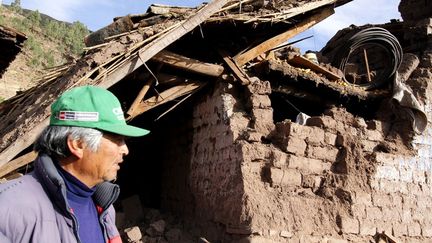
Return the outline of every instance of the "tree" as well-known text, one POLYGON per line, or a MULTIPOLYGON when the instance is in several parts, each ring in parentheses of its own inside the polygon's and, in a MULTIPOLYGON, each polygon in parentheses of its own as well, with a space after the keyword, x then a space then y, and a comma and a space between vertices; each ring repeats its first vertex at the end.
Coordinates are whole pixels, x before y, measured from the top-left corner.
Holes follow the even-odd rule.
POLYGON ((21 8, 21 1, 19 0, 15 0, 15 1, 11 3, 11 7, 13 10, 14 11, 20 13, 21 13, 22 9, 21 8))

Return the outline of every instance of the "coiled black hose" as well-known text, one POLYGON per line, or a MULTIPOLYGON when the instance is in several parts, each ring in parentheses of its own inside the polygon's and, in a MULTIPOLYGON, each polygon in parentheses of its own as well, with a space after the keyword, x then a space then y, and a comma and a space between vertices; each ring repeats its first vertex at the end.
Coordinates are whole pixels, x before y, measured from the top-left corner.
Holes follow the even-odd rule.
MULTIPOLYGON (((373 82, 357 85, 363 87, 369 90, 379 88, 390 82, 396 73, 402 61, 402 57, 403 53, 401 45, 395 36, 385 29, 378 27, 372 27, 360 31, 347 40, 345 43, 340 46, 335 55, 332 64, 342 70, 345 76, 345 69, 348 61, 353 53, 358 53, 357 49, 362 48, 366 45, 381 47, 385 52, 388 59, 384 60, 390 64, 382 70, 379 75, 375 76, 373 82)), ((373 55, 375 53, 369 53, 369 55, 373 55)), ((344 76, 344 80, 349 83, 345 78, 344 76)))

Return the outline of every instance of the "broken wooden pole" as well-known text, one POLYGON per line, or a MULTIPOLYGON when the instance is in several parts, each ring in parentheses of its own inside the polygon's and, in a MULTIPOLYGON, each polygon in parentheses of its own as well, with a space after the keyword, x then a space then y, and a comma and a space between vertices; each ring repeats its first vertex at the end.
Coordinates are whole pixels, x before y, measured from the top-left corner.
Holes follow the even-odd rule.
POLYGON ((153 56, 152 60, 166 64, 180 69, 196 73, 215 77, 219 77, 223 73, 224 69, 222 66, 215 64, 202 62, 198 60, 186 57, 169 51, 164 50, 153 56))
POLYGON ((205 84, 206 83, 191 81, 190 82, 179 85, 168 89, 162 92, 158 95, 151 97, 145 100, 140 102, 136 108, 134 114, 128 119, 132 119, 141 114, 147 111, 160 105, 176 99, 193 91, 205 84))
POLYGON ((139 104, 143 99, 146 94, 150 88, 150 87, 153 82, 153 78, 149 78, 144 85, 135 99, 127 112, 128 115, 130 116, 134 116, 135 111, 139 104))
POLYGON ((235 62, 228 54, 227 52, 222 49, 218 49, 219 54, 220 54, 225 62, 231 70, 236 79, 239 80, 242 85, 248 85, 250 82, 249 78, 247 75, 235 62))
POLYGON ((270 50, 279 45, 298 34, 310 28, 323 20, 334 13, 333 7, 327 7, 318 13, 307 18, 288 30, 284 32, 265 41, 251 49, 243 53, 238 54, 234 58, 234 60, 238 66, 242 66, 248 62, 255 58, 261 54, 270 50))
POLYGON ((368 60, 367 53, 366 49, 363 49, 364 55, 365 67, 366 65, 367 78, 368 82, 371 82, 371 78, 369 66, 368 60))
POLYGON ((32 151, 18 158, 11 161, 7 164, 5 166, 1 167, 0 174, 0 178, 1 178, 10 173, 18 169, 23 166, 28 164, 34 160, 37 156, 37 153, 32 151))

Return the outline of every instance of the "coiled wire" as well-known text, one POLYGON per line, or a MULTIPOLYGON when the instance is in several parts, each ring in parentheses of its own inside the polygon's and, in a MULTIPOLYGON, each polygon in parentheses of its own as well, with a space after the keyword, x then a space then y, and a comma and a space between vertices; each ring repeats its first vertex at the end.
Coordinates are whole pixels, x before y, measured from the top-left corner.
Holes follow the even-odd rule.
POLYGON ((379 75, 375 76, 373 82, 365 84, 357 85, 363 87, 368 90, 372 89, 379 88, 390 82, 396 73, 402 61, 402 57, 403 53, 401 45, 395 36, 385 29, 378 27, 372 27, 360 31, 347 40, 337 51, 334 57, 332 64, 342 70, 344 74, 343 78, 345 82, 349 83, 345 78, 345 68, 350 57, 358 48, 362 48, 366 45, 372 45, 381 47, 385 52, 391 64, 383 70, 379 75))

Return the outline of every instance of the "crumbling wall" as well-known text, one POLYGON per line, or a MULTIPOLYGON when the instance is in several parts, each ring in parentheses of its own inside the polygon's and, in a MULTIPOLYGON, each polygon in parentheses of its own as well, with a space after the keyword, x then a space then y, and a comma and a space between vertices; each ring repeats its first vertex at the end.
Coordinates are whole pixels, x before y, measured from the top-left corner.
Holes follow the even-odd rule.
MULTIPOLYGON (((432 239, 430 213, 431 193, 431 130, 429 125, 427 131, 410 142, 402 141, 410 136, 401 136, 400 127, 411 130, 409 121, 392 115, 390 102, 385 100, 379 112, 384 114, 380 120, 366 120, 350 113, 343 108, 335 107, 318 116, 311 117, 304 126, 287 120, 274 124, 270 98, 271 82, 256 80, 243 91, 236 91, 220 84, 213 94, 195 108, 194 117, 194 132, 191 173, 192 190, 199 217, 217 221, 225 225, 225 233, 238 236, 247 242, 314 242, 364 242, 372 240, 383 231, 398 238, 403 242, 424 242, 432 239)), ((430 52, 421 56, 420 66, 406 83, 412 83, 429 77, 432 65, 430 52)), ((416 90, 428 97, 430 91, 427 82, 416 90)), ((430 100, 426 106, 430 110, 430 100)))
POLYGON ((245 198, 241 165, 243 162, 242 154, 236 141, 240 136, 238 127, 245 127, 248 122, 243 113, 236 110, 241 109, 241 104, 233 94, 235 91, 234 87, 225 83, 218 83, 214 93, 206 97, 204 101, 200 103, 194 108, 193 121, 193 135, 190 182, 191 191, 194 197, 195 215, 200 219, 209 220, 227 225, 238 225, 243 221, 248 221, 248 217, 243 212, 243 207, 245 198))

